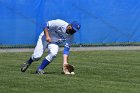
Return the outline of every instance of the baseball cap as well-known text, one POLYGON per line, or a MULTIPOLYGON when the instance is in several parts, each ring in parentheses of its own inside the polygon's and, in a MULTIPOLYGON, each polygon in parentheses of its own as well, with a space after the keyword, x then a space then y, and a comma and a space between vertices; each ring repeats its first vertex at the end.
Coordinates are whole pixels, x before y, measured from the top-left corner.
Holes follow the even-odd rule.
POLYGON ((80 28, 81 26, 77 21, 73 21, 71 24, 72 28, 77 32, 80 28))

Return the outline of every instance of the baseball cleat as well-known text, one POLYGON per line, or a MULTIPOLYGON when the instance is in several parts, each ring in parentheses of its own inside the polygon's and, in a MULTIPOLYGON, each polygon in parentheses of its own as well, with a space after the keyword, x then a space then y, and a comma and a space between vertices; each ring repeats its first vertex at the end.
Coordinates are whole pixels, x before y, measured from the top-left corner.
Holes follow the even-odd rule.
POLYGON ((36 71, 35 74, 46 74, 44 71, 39 69, 39 70, 36 71))
POLYGON ((28 68, 30 65, 31 64, 28 64, 27 62, 25 63, 21 66, 21 72, 25 72, 28 68))

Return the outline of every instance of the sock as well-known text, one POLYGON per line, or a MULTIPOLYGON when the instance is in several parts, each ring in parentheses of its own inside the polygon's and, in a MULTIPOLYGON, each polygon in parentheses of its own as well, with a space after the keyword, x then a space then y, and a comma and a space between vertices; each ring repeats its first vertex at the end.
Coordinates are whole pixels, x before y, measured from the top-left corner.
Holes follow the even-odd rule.
POLYGON ((33 61, 31 57, 30 58, 27 62, 29 63, 27 64, 31 64, 33 61))
POLYGON ((39 71, 39 69, 42 70, 50 63, 45 57, 41 64, 38 68, 39 71))

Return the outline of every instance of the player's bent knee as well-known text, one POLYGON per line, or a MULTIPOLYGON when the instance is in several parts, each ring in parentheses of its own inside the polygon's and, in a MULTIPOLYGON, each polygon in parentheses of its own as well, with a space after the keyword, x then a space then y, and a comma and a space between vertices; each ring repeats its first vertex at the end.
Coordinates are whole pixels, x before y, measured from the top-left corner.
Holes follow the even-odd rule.
POLYGON ((55 57, 56 59, 57 53, 51 53, 45 58, 50 62, 52 62, 55 57))
POLYGON ((39 61, 37 60, 41 59, 41 57, 33 56, 32 57, 33 62, 34 61, 39 61))
POLYGON ((32 59, 35 61, 37 61, 42 58, 40 57, 32 59))
POLYGON ((33 54, 32 57, 32 58, 34 61, 38 61, 40 58, 41 60, 42 54, 35 54, 37 55, 33 54))

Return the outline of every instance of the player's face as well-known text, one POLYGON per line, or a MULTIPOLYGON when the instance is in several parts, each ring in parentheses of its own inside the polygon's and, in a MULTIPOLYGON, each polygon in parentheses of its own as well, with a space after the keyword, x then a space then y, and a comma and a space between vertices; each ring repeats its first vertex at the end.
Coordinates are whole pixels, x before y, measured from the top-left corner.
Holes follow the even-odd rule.
POLYGON ((71 26, 68 26, 66 32, 68 34, 73 35, 76 31, 74 29, 73 30, 71 26))
POLYGON ((68 29, 67 28, 66 33, 69 34, 73 35, 76 31, 72 29, 68 29))

